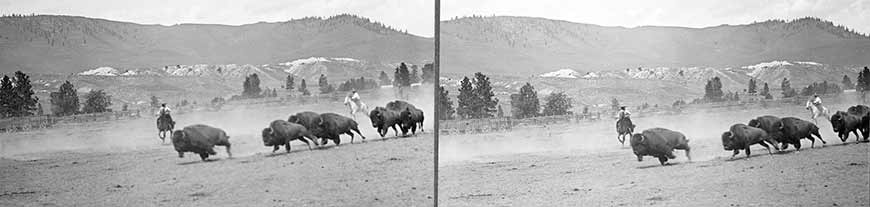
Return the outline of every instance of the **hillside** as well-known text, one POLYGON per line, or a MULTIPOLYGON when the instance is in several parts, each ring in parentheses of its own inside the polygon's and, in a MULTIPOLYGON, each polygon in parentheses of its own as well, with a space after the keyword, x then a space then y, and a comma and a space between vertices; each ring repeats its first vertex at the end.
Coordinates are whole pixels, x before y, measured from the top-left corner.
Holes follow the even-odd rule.
POLYGON ((32 16, 10 16, 0 17, 0 71, 22 70, 37 73, 76 73, 100 67, 127 68, 149 68, 179 65, 209 64, 213 65, 244 64, 258 65, 283 62, 312 57, 347 57, 375 63, 414 62, 432 61, 433 40, 397 31, 383 24, 364 18, 352 15, 339 15, 327 18, 312 17, 282 22, 268 23, 263 22, 236 26, 201 24, 184 24, 168 26, 149 25, 73 16, 36 15, 32 16))
POLYGON ((803 18, 789 21, 773 20, 743 25, 728 25, 700 28, 646 26, 632 28, 603 26, 548 19, 527 17, 495 16, 491 17, 468 17, 442 21, 442 68, 444 72, 470 73, 478 71, 493 74, 533 75, 565 68, 570 68, 582 73, 594 71, 624 70, 628 68, 679 67, 698 67, 733 68, 777 60, 804 61, 843 66, 870 65, 870 37, 827 21, 815 18, 803 18))

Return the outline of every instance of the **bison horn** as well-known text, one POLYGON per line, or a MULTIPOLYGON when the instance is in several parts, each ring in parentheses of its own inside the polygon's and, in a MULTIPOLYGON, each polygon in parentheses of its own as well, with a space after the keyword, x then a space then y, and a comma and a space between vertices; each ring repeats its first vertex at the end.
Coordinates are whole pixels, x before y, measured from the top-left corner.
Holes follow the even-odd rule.
POLYGON ((642 142, 645 140, 645 136, 644 135, 640 135, 641 140, 639 141, 642 142))

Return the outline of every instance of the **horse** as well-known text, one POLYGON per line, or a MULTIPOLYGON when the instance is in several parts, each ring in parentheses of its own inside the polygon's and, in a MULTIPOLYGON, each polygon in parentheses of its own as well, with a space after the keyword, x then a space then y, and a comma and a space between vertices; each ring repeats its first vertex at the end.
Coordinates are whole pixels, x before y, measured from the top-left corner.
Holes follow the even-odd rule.
POLYGON ((810 111, 811 118, 817 126, 818 124, 817 118, 820 116, 824 117, 826 120, 830 121, 830 114, 827 108, 823 106, 819 105, 820 106, 815 106, 812 102, 808 101, 807 103, 806 101, 806 109, 810 111))
POLYGON ((174 128, 175 122, 168 117, 164 115, 165 116, 159 116, 157 120, 158 136, 165 145, 165 142, 166 132, 172 133, 172 132, 174 128))
POLYGON ((348 108, 350 116, 356 121, 356 115, 357 113, 361 113, 365 116, 369 115, 367 113, 369 110, 366 104, 362 103, 363 102, 353 101, 349 98, 351 97, 345 97, 344 103, 348 108))
POLYGON ((635 126, 632 122, 630 118, 626 117, 625 118, 619 121, 617 121, 617 132, 618 134, 617 139, 624 147, 625 137, 628 136, 632 136, 635 126))

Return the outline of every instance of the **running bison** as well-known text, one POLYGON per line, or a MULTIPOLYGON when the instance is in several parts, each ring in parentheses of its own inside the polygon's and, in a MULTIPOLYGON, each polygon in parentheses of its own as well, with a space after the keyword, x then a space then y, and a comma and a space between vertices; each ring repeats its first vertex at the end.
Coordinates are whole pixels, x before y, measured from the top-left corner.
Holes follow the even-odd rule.
POLYGON ((810 139, 812 143, 810 148, 814 147, 815 139, 813 136, 817 137, 824 144, 826 144, 826 141, 824 141, 819 133, 819 129, 816 125, 811 122, 807 121, 794 117, 786 117, 782 118, 778 125, 774 126, 779 129, 779 133, 781 133, 781 137, 776 141, 782 142, 782 148, 783 150, 787 149, 789 143, 795 146, 796 150, 799 150, 801 146, 800 140, 805 138, 810 139))
MULTIPOLYGON (((834 115, 832 115, 830 121, 834 132, 839 134, 837 135, 843 143, 848 139, 850 133, 854 133, 856 137, 856 142, 860 138, 859 131, 863 132, 866 126, 864 123, 863 117, 841 111, 837 111, 834 115)), ((864 138, 867 139, 866 134, 864 138)))
POLYGON ((321 120, 315 133, 319 137, 327 138, 321 140, 322 145, 328 144, 326 139, 332 140, 336 145, 340 145, 340 134, 346 134, 351 136, 351 142, 352 144, 355 136, 353 132, 356 132, 364 141, 366 137, 361 134, 358 128, 358 123, 352 119, 338 114, 332 113, 324 113, 320 115, 321 120))
POLYGON ((282 120, 276 120, 270 123, 270 127, 263 129, 262 134, 263 142, 265 146, 273 146, 273 153, 279 150, 280 146, 284 145, 287 152, 291 151, 290 141, 297 140, 304 142, 308 147, 311 150, 309 139, 317 146, 319 146, 313 133, 307 130, 304 126, 286 121, 282 120))
POLYGON ((737 155, 738 155, 741 149, 745 150, 747 158, 751 155, 750 146, 758 143, 768 149, 769 154, 773 154, 766 142, 770 143, 778 151, 779 149, 776 142, 772 137, 768 136, 768 133, 759 128, 748 126, 744 124, 735 124, 730 127, 730 130, 723 133, 721 137, 724 150, 729 151, 733 151, 732 159, 737 155))
POLYGON ((389 128, 393 129, 395 133, 395 136, 398 136, 398 131, 396 128, 397 125, 401 126, 402 121, 400 112, 398 112, 382 107, 377 107, 371 111, 369 116, 372 124, 373 128, 377 129, 380 136, 383 137, 387 134, 389 128))
POLYGON ((172 143, 180 158, 184 158, 184 152, 192 152, 200 155, 201 158, 204 162, 210 155, 214 155, 218 154, 213 149, 215 145, 221 146, 225 146, 227 151, 228 157, 232 158, 231 145, 228 140, 229 138, 223 130, 206 125, 201 124, 197 124, 185 127, 181 130, 174 131, 171 138, 172 143))
POLYGON ((288 122, 293 123, 295 123, 303 126, 310 131, 313 131, 318 126, 321 121, 320 114, 314 112, 308 111, 304 111, 306 112, 300 112, 290 116, 288 119, 288 122))
POLYGON ((657 157, 662 165, 666 165, 668 159, 675 159, 676 157, 673 153, 674 148, 684 150, 689 161, 691 161, 690 148, 688 144, 689 140, 682 133, 662 128, 652 128, 633 135, 629 141, 634 153, 637 157, 639 162, 643 160, 643 156, 650 156, 657 157))
POLYGON ((423 131, 423 127, 424 115, 422 110, 415 108, 407 108, 400 113, 400 119, 402 122, 402 126, 403 136, 408 130, 413 134, 416 133, 418 126, 421 132, 423 131))
POLYGON ((868 136, 870 136, 870 107, 869 107, 865 105, 857 105, 849 108, 848 107, 847 113, 855 115, 862 118, 861 119, 862 123, 860 125, 864 127, 859 128, 862 132, 864 137, 865 137, 864 141, 868 140, 868 136))

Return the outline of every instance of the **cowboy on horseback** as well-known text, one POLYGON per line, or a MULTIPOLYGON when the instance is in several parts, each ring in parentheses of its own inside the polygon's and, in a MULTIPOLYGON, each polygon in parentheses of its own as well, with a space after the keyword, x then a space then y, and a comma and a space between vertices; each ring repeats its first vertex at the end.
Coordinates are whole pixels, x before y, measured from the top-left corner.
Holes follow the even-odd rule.
POLYGON ((356 89, 353 89, 351 93, 351 94, 348 95, 349 99, 355 103, 356 105, 360 105, 360 98, 359 94, 358 94, 356 89))
POLYGON ((174 125, 174 122, 170 114, 171 113, 171 109, 168 107, 167 107, 165 103, 163 103, 158 111, 157 115, 158 117, 158 124, 161 119, 164 119, 168 121, 173 125, 174 125))
POLYGON ((347 96, 346 95, 344 103, 347 107, 348 105, 349 113, 355 121, 356 119, 356 113, 361 113, 365 114, 368 109, 366 105, 362 102, 360 97, 356 89, 353 89, 351 93, 347 96))
POLYGON ((816 124, 818 124, 816 118, 820 116, 824 117, 824 118, 829 120, 829 113, 826 108, 822 106, 822 101, 820 97, 816 94, 815 93, 814 97, 807 101, 806 105, 806 109, 810 110, 811 114, 811 117, 816 124))
POLYGON ((621 106, 620 109, 620 110, 617 114, 617 127, 619 127, 622 122, 627 119, 630 120, 630 117, 631 113, 627 110, 625 106, 621 106))

